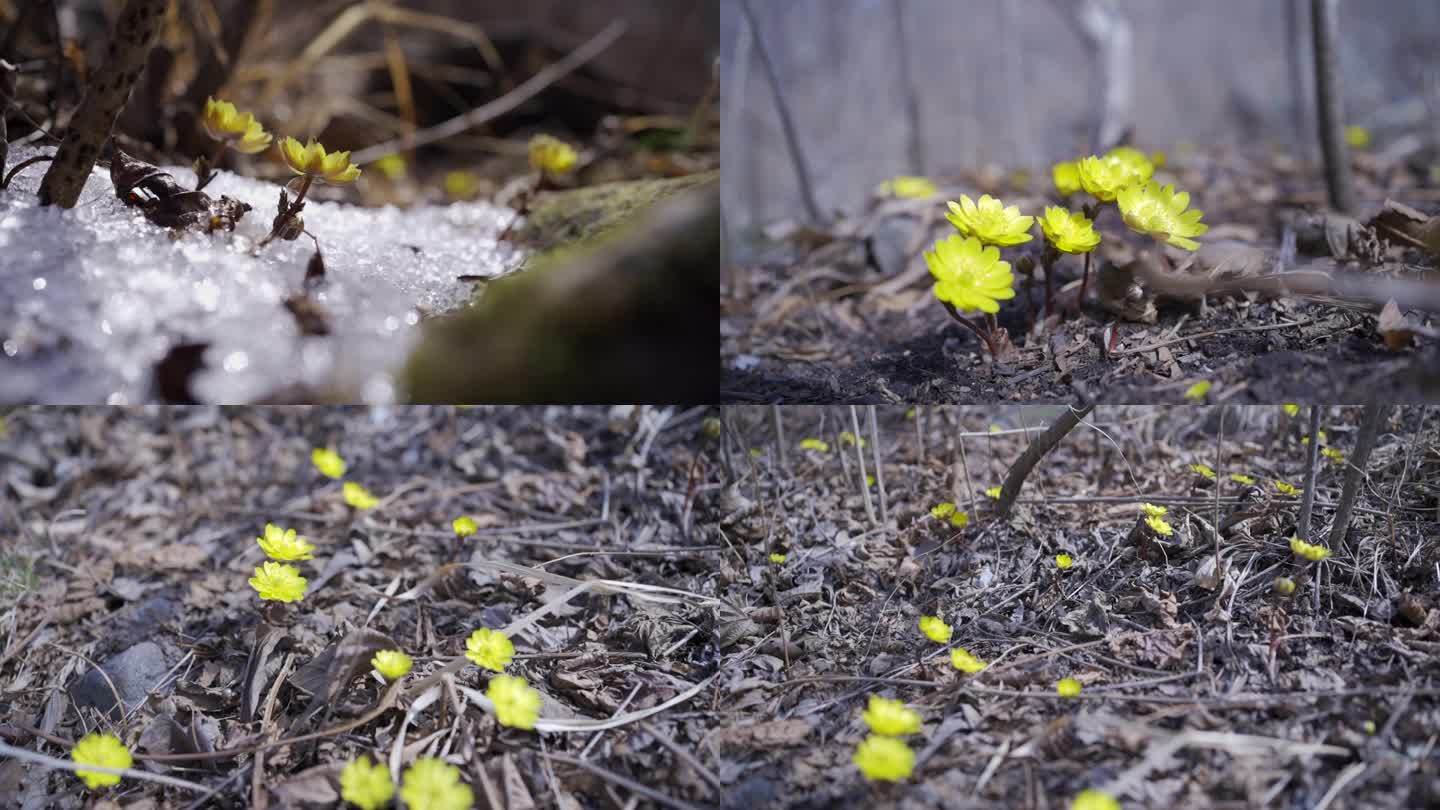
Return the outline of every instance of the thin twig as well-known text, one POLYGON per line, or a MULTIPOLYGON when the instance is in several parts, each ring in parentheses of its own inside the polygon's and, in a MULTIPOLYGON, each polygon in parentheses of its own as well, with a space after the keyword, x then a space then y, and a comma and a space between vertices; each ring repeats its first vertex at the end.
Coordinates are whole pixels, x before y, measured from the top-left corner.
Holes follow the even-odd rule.
POLYGON ((1260 332, 1307 325, 1313 322, 1313 318, 1258 326, 1250 326, 1213 330, 1178 337, 1144 345, 1139 347, 1114 351, 1110 353, 1111 357, 1143 353, 1157 350, 1164 347, 1198 339, 1226 334, 1260 332))
POLYGON ((680 810, 702 810, 699 806, 669 796, 620 774, 615 773, 585 760, 575 758, 562 754, 550 752, 541 752, 542 757, 552 760, 576 766, 604 779, 612 782, 662 805, 680 810))
POLYGON ((881 461, 880 436, 877 423, 876 405, 868 405, 868 418, 871 437, 871 443, 880 510, 880 519, 882 526, 889 526, 887 498, 881 461))
POLYGON ((83 771, 118 775, 123 777, 159 783, 203 793, 210 792, 210 788, 204 785, 169 776, 128 768, 117 769, 79 763, 69 760, 63 760, 0 742, 0 756, 6 756, 25 761, 33 762, 51 768, 67 770, 74 772, 83 771))
POLYGON ((1323 405, 1312 405, 1309 411, 1309 440, 1307 450, 1305 475, 1303 484, 1304 488, 1297 528, 1297 536, 1303 540, 1309 541, 1314 501, 1314 495, 1319 449, 1319 429, 1323 405))
POLYGON ((429 128, 405 134, 401 137, 357 151, 352 156, 351 161, 357 164, 365 163, 396 152, 410 150, 452 137, 492 120, 516 108, 602 53, 624 34, 628 26, 624 20, 615 20, 577 49, 553 64, 548 66, 504 95, 470 111, 429 128))
POLYGON ((859 482, 862 493, 867 514, 872 528, 878 527, 876 515, 869 492, 863 449, 861 445, 863 441, 856 406, 850 405, 850 411, 855 449, 859 466, 859 482))
POLYGON ((738 0, 753 35, 754 46, 771 89, 785 140, 793 161, 804 205, 813 225, 824 221, 813 189, 807 164, 800 146, 798 133, 776 69, 764 40, 763 34, 749 0, 738 0))

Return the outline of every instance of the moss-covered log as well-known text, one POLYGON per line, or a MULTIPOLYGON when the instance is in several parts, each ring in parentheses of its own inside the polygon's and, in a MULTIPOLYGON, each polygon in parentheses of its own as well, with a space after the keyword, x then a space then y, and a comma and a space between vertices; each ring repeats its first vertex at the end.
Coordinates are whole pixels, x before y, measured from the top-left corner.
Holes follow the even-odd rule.
POLYGON ((611 204, 590 208, 577 196, 539 201, 526 232, 560 246, 536 255, 522 272, 490 284, 472 308, 433 321, 404 374, 409 397, 418 402, 717 402, 719 211, 718 183, 713 175, 683 182, 667 181, 643 189, 599 187, 570 194, 609 198, 611 204))

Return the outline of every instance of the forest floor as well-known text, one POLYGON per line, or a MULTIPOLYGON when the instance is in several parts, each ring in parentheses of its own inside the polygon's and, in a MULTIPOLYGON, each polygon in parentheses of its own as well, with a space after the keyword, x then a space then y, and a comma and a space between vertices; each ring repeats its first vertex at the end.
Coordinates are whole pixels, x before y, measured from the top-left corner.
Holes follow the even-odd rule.
MULTIPOLYGON (((989 169, 964 174, 930 200, 872 200, 864 212, 820 228, 777 222, 769 231, 772 244, 732 272, 722 288, 721 373, 724 400, 765 402, 976 403, 1001 400, 1136 403, 1179 402, 1193 382, 1211 381, 1211 401, 1266 403, 1285 401, 1429 401, 1440 391, 1440 355, 1435 328, 1438 241, 1423 247, 1440 228, 1440 178, 1421 152, 1361 152, 1354 157, 1362 209, 1353 218, 1325 213, 1318 169, 1275 150, 1191 150, 1168 161, 1155 178, 1189 192, 1211 228, 1197 253, 1165 248, 1165 281, 1133 273, 1140 251, 1159 252, 1154 242, 1127 229, 1112 205, 1101 210, 1096 226, 1103 233, 1083 308, 1078 305, 1082 261, 1067 255, 1057 265, 1056 313, 1040 318, 1045 302, 1041 271, 1029 287, 1017 271, 1015 299, 1003 303, 998 318, 1019 352, 994 362, 977 337, 952 322, 930 293, 931 279, 920 253, 955 229, 944 219, 945 201, 987 192, 1036 216, 1058 201, 1048 177, 989 169), (1378 316, 1391 297, 1406 320, 1403 331, 1378 316), (1391 295, 1380 290, 1388 282, 1417 285, 1391 295)), ((1001 252, 1013 268, 1022 256, 1040 262, 1039 238, 1001 252)))
MULTIPOLYGON (((786 453, 778 453, 771 409, 738 405, 727 410, 728 427, 753 457, 724 495, 720 531, 749 558, 783 552, 785 562, 740 576, 729 591, 768 632, 760 649, 737 664, 727 655, 724 754, 746 777, 731 788, 732 807, 1064 808, 1082 788, 1105 789, 1127 808, 1183 807, 1390 808, 1435 806, 1440 800, 1440 605, 1434 597, 1440 569, 1437 428, 1433 413, 1405 408, 1383 428, 1348 539, 1319 565, 1292 555, 1298 499, 1279 495, 1273 481, 1302 485, 1305 457, 1299 422, 1275 407, 1227 408, 1223 433, 1219 408, 1102 407, 1039 463, 1007 520, 996 518, 983 491, 998 485, 1027 440, 1023 428, 991 433, 983 409, 877 408, 882 472, 866 496, 859 482, 875 472, 875 445, 857 448, 848 436, 876 437, 841 406, 781 408, 786 453), (867 732, 861 716, 872 694, 903 700, 923 717, 923 728, 908 740, 916 756, 913 776, 896 784, 865 782, 851 759, 867 732), (1167 506, 1174 535, 1141 558, 1132 536, 1143 502, 1167 506), (954 628, 950 644, 931 643, 917 629, 921 615, 937 615, 954 628), (953 669, 946 647, 963 647, 989 665, 976 676, 953 669), (959 530, 929 511, 951 501, 972 518, 959 530), (1189 469, 1193 462, 1214 466, 1224 484, 1219 493, 1189 469), (1059 697, 1056 682, 1070 676, 1084 685, 1078 698, 1059 697), (1280 575, 1299 585, 1288 598, 1271 590, 1280 575), (1248 513, 1213 541, 1217 512, 1223 521, 1248 513), (826 451, 796 449, 804 437, 826 441, 826 451), (1253 486, 1230 481, 1230 473, 1252 476, 1253 486), (1075 561, 1066 571, 1055 560, 1063 552, 1075 561)), ((1327 540, 1345 468, 1320 457, 1313 537, 1327 540)), ((1335 408, 1322 420, 1326 446, 1350 454, 1359 410, 1335 408)), ((1022 411, 1022 423, 1038 430, 1046 417, 1022 411)))
POLYGON ((647 806, 646 790, 678 806, 714 806, 729 766, 716 756, 721 660, 715 638, 718 544, 696 521, 695 505, 718 467, 706 456, 705 409, 593 408, 509 409, 27 409, 10 411, 0 446, 0 574, 0 742, 66 760, 70 742, 93 730, 111 730, 136 753, 136 768, 190 782, 190 789, 127 778, 95 805, 72 773, 0 756, 0 807, 338 807, 337 775, 349 759, 367 754, 399 771, 419 756, 439 756, 459 765, 481 808, 647 806), (463 659, 466 637, 479 627, 517 627, 510 671, 541 691, 546 734, 502 727, 466 690, 483 695, 488 674, 463 659), (296 563, 310 582, 303 601, 263 604, 247 582, 264 557, 256 541, 268 521, 297 530, 318 547, 313 560, 296 563), (321 476, 310 461, 311 448, 330 446, 349 464, 344 480, 362 484, 381 500, 368 512, 347 507, 339 482, 321 476), (381 646, 404 649, 416 663, 392 709, 368 660, 381 646), (319 738, 242 755, 225 750, 316 732, 319 738), (475 518, 478 533, 457 539, 450 522, 464 513, 475 518), (161 763, 152 756, 198 754, 193 761, 161 763))

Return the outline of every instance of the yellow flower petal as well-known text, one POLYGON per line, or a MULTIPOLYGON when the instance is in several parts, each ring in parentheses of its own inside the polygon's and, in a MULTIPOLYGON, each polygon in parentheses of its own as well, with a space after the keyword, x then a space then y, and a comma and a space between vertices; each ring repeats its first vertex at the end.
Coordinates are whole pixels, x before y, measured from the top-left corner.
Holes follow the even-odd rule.
POLYGON ((867 780, 896 782, 909 777, 913 770, 915 757, 914 752, 901 740, 878 735, 869 735, 857 748, 853 756, 853 761, 867 780))
POLYGON ((534 729, 543 700, 539 691, 529 686, 523 678, 506 675, 498 675, 490 679, 486 694, 493 704, 497 721, 505 726, 529 730, 534 729))

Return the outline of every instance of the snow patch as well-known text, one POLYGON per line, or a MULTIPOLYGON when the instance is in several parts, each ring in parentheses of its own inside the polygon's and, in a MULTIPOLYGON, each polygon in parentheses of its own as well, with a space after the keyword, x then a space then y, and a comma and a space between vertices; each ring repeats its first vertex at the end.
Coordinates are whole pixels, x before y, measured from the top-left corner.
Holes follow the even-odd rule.
MULTIPOLYGON (((281 301, 299 291, 314 245, 306 235, 293 242, 274 242, 255 255, 254 246, 268 234, 281 186, 222 171, 204 191, 214 197, 228 195, 253 206, 233 233, 176 235, 151 223, 116 198, 107 170, 96 168, 74 210, 39 206, 35 193, 47 165, 26 167, 0 195, 0 402, 127 403, 152 400, 151 369, 177 343, 209 343, 205 371, 195 377, 190 391, 204 402, 249 403, 299 385, 333 398, 382 403, 396 398, 393 377, 417 338, 421 316, 462 306, 474 288, 457 276, 495 277, 520 264, 517 250, 495 240, 514 213, 483 202, 407 208, 371 208, 308 199, 303 215, 307 229, 321 240, 328 284, 315 296, 328 313, 333 333, 326 337, 304 337, 281 301)), ((9 166, 51 149, 12 146, 9 166)), ((178 183, 193 188, 195 175, 189 169, 168 167, 178 183)))

